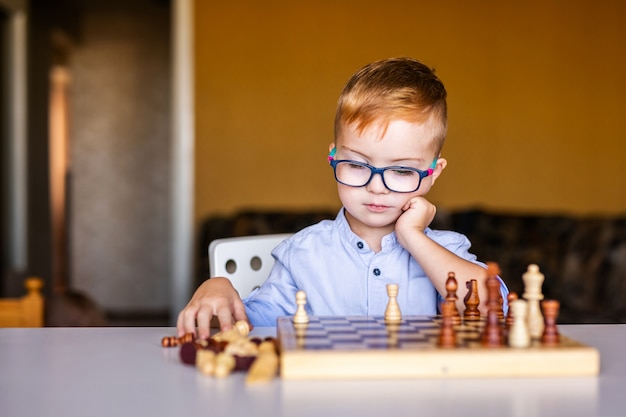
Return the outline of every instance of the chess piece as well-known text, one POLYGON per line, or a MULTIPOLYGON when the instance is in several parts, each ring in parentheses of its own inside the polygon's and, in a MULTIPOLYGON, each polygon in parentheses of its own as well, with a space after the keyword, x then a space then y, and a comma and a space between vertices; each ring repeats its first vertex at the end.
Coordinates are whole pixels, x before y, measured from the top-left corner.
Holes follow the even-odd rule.
POLYGON ((541 342, 546 346, 555 346, 559 344, 560 338, 556 323, 560 305, 559 301, 555 300, 544 300, 541 304, 543 309, 543 313, 545 320, 545 324, 541 339, 541 342))
POLYGON ((201 349, 197 351, 195 359, 195 365, 198 370, 205 375, 209 375, 210 376, 214 374, 216 365, 216 353, 211 350, 207 349, 201 349))
POLYGON ((390 322, 392 323, 401 321, 402 317, 398 302, 397 303, 398 288, 398 284, 386 284, 387 293, 389 298, 384 317, 385 322, 390 322))
POLYGON ((458 300, 457 292, 458 284, 454 272, 448 272, 448 278, 446 282, 446 289, 447 293, 446 297, 446 301, 450 302, 454 308, 452 314, 453 312, 453 321, 455 325, 461 324, 461 319, 460 314, 456 305, 456 301, 458 300))
POLYGON ((308 327, 308 323, 294 323, 294 326, 296 338, 296 346, 299 348, 304 348, 306 344, 306 331, 308 327))
POLYGON ((492 309, 496 311, 498 319, 503 320, 504 316, 502 304, 502 296, 500 290, 500 283, 497 277, 500 273, 499 266, 493 262, 489 262, 487 265, 487 278, 486 282, 487 290, 487 307, 488 311, 492 309))
POLYGON ((439 336, 438 341, 438 346, 445 348, 452 348, 456 346, 456 335, 454 329, 454 314, 456 310, 456 306, 450 301, 445 301, 441 304, 442 318, 442 322, 439 336))
POLYGON ((507 315, 505 321, 506 325, 509 327, 513 324, 514 320, 513 310, 511 308, 511 303, 519 298, 516 292, 510 292, 507 297, 507 301, 508 305, 509 306, 507 315))
POLYGON ((503 345, 503 341, 502 330, 500 327, 500 321, 498 317, 498 313, 496 309, 489 309, 487 317, 487 323, 484 329, 482 337, 482 345, 486 347, 499 347, 503 345))
POLYGON ((480 301, 478 291, 477 280, 473 279, 466 282, 466 286, 468 291, 464 299, 465 308, 463 317, 465 321, 476 321, 480 320, 480 312, 478 308, 480 301))
POLYGON ((398 348, 398 344, 399 340, 398 335, 400 329, 401 323, 399 322, 392 322, 386 321, 385 325, 387 333, 387 348, 398 348))
POLYGON ((309 322, 309 318, 305 308, 306 302, 306 294, 303 290, 299 290, 296 294, 296 300, 297 308, 295 313, 293 317, 293 322, 296 324, 305 324, 309 322))
POLYGON ((215 364, 213 370, 214 377, 223 378, 229 375, 234 370, 235 364, 235 360, 233 356, 229 354, 223 352, 215 355, 215 364))
POLYGON ((271 382, 270 381, 276 376, 279 365, 279 360, 278 355, 272 342, 267 341, 263 341, 259 347, 259 353, 256 359, 252 364, 246 377, 246 384, 254 384, 271 382))
POLYGON ((250 329, 249 325, 246 321, 238 320, 231 329, 225 331, 221 331, 212 336, 215 341, 224 342, 231 342, 240 338, 248 336, 250 329))
POLYGON ((520 299, 510 301, 509 306, 509 311, 512 311, 513 322, 509 330, 508 343, 511 347, 523 348, 529 346, 531 340, 527 322, 527 318, 528 306, 526 300, 520 299))
POLYGON ((544 279, 544 275, 539 271, 539 267, 535 264, 530 264, 522 277, 526 288, 522 297, 528 301, 528 325, 530 334, 532 338, 537 339, 541 337, 545 326, 543 317, 540 308, 540 301, 544 298, 541 289, 544 279))

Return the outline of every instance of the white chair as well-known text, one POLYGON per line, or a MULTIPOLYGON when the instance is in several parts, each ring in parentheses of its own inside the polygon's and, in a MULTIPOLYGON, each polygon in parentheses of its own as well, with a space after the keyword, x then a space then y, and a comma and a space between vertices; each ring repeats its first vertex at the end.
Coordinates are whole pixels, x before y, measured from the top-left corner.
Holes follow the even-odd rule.
POLYGON ((274 265, 274 259, 271 255, 272 250, 292 234, 273 234, 267 235, 236 237, 216 239, 209 244, 209 263, 210 277, 221 276, 229 278, 241 297, 244 298, 265 281, 274 265))

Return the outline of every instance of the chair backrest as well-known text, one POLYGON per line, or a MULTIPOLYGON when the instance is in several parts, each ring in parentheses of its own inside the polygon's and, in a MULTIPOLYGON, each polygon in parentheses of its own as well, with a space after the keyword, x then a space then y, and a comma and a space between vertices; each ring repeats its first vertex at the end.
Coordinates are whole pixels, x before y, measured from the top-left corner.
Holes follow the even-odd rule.
POLYGON ((268 276, 274 264, 274 260, 270 253, 281 242, 293 234, 278 234, 236 237, 216 239, 209 244, 209 268, 211 277, 219 276, 228 277, 242 298, 250 294, 253 290, 262 284, 268 276))
POLYGON ((19 298, 5 299, 0 299, 0 327, 42 327, 44 320, 44 300, 40 291, 43 286, 43 280, 32 277, 25 280, 25 286, 27 290, 27 294, 23 297, 19 298))

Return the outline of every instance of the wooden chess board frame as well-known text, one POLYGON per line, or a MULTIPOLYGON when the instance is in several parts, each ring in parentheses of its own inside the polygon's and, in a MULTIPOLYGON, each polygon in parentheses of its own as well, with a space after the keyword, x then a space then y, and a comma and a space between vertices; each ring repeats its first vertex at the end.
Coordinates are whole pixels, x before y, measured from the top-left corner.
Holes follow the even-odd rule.
POLYGON ((484 322, 454 326, 457 336, 457 348, 441 348, 437 346, 440 317, 420 316, 403 317, 402 322, 395 326, 385 324, 383 317, 350 316, 343 317, 313 316, 307 325, 294 325, 291 317, 278 317, 277 322, 277 332, 280 348, 280 372, 283 379, 419 378, 426 377, 450 378, 501 377, 565 377, 598 375, 600 368, 600 358, 598 350, 561 335, 559 345, 552 347, 543 346, 536 340, 529 348, 514 348, 507 346, 492 348, 480 346, 480 335, 484 322))

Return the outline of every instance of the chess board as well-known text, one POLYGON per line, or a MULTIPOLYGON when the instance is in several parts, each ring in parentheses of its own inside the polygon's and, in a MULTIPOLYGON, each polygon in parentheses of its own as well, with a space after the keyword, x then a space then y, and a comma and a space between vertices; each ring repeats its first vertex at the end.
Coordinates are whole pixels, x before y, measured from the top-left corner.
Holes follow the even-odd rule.
POLYGON ((395 325, 386 325, 383 317, 360 316, 348 317, 313 316, 307 325, 294 325, 291 317, 279 317, 277 321, 277 334, 280 346, 281 376, 286 379, 345 379, 358 378, 487 377, 590 376, 599 374, 600 358, 597 350, 561 335, 559 345, 552 347, 543 346, 537 341, 527 348, 498 347, 490 348, 481 346, 482 321, 454 326, 458 346, 454 348, 439 348, 437 344, 441 321, 439 317, 421 316, 404 317, 400 323, 395 325))

